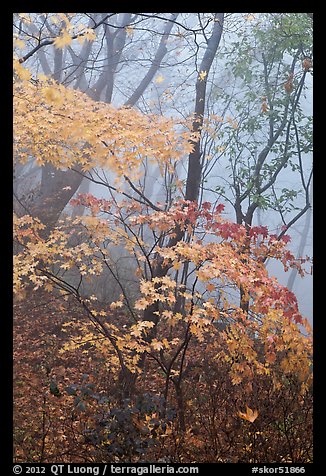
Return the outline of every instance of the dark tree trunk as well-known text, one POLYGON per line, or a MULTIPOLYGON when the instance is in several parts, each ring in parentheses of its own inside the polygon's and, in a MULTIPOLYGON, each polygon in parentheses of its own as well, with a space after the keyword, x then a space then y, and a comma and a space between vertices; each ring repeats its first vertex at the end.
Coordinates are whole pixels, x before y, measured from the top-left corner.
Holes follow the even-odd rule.
POLYGON ((177 402, 178 416, 180 427, 181 432, 184 433, 186 430, 185 409, 184 396, 181 382, 176 382, 175 385, 176 396, 177 402))
MULTIPOLYGON (((205 104, 207 81, 208 75, 219 45, 223 29, 224 15, 223 13, 215 13, 215 22, 212 34, 207 43, 207 47, 200 66, 200 69, 196 84, 195 115, 193 126, 193 130, 196 132, 200 132, 203 122, 205 108, 205 104)), ((194 144, 194 149, 192 153, 190 153, 188 163, 188 171, 186 185, 186 200, 194 201, 198 199, 200 186, 202 169, 201 154, 201 143, 200 138, 194 144)))
POLYGON ((42 175, 40 192, 35 203, 30 204, 30 209, 33 215, 39 218, 47 227, 45 234, 46 234, 54 227, 66 205, 75 193, 79 187, 83 177, 76 172, 69 170, 65 171, 59 170, 50 164, 45 164, 42 169, 42 175))

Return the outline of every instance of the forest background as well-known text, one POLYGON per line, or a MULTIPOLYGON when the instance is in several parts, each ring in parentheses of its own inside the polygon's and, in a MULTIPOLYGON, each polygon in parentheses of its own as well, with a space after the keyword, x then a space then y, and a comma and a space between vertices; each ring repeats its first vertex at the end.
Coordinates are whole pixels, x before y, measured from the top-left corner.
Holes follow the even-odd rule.
POLYGON ((311 257, 304 255, 311 239, 312 171, 312 113, 311 108, 312 42, 312 14, 17 14, 14 19, 15 235, 15 423, 16 461, 145 461, 206 462, 311 461, 311 315, 305 316, 292 291, 301 276, 305 283, 305 303, 311 283, 311 257), (30 414, 31 403, 39 416, 36 426, 30 414), (289 250, 290 234, 295 245, 289 250))

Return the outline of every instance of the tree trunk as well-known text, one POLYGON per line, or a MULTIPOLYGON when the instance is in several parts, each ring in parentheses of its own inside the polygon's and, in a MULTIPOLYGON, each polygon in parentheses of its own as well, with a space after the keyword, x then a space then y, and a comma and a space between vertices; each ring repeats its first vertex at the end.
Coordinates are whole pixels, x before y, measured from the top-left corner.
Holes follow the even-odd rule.
MULTIPOLYGON (((201 65, 200 71, 204 71, 207 73, 203 81, 198 79, 196 85, 195 117, 199 120, 193 123, 194 130, 200 131, 200 126, 203 122, 203 117, 205 109, 205 97, 206 93, 207 77, 220 42, 223 27, 224 13, 217 13, 215 16, 215 22, 212 34, 208 41, 207 46, 201 65)), ((200 138, 195 144, 195 150, 189 155, 188 164, 189 162, 186 186, 186 200, 196 201, 199 195, 202 165, 200 159, 200 138)), ((149 330, 146 339, 149 343, 156 335, 156 325, 159 319, 157 312, 159 308, 158 302, 154 302, 153 304, 144 310, 143 320, 154 322, 155 326, 149 330)), ((157 263, 153 268, 153 277, 165 277, 170 267, 169 265, 163 266, 163 260, 156 256, 157 263)), ((167 247, 172 247, 184 238, 184 232, 177 226, 174 232, 176 236, 169 240, 167 247)), ((181 408, 183 408, 181 386, 176 386, 177 397, 181 408)), ((180 412, 181 426, 184 426, 184 411, 180 412)), ((144 354, 139 365, 142 369, 146 361, 144 354)))
POLYGON ((186 430, 185 409, 184 397, 181 382, 175 382, 175 387, 177 402, 178 416, 180 427, 181 432, 184 433, 186 430))
POLYGON ((47 227, 44 234, 47 235, 57 222, 61 213, 80 185, 82 180, 82 176, 71 170, 64 171, 56 169, 55 167, 50 164, 45 164, 42 169, 42 175, 40 192, 36 202, 29 207, 33 215, 39 218, 47 227))
MULTIPOLYGON (((212 34, 207 43, 207 47, 201 63, 198 77, 196 83, 195 116, 193 124, 193 128, 194 132, 200 132, 203 122, 205 107, 205 102, 207 82, 208 75, 220 41, 223 29, 224 15, 223 13, 216 13, 214 18, 215 22, 212 34)), ((192 153, 190 153, 188 163, 188 171, 186 183, 186 194, 185 199, 191 201, 198 200, 202 169, 201 156, 201 143, 200 138, 194 143, 194 149, 192 153)))

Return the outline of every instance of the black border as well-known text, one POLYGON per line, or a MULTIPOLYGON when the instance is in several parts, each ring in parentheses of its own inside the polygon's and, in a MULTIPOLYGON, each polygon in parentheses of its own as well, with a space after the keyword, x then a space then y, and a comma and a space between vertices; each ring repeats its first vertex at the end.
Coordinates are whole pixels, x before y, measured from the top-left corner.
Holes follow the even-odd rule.
MULTIPOLYGON (((12 14, 16 11, 43 11, 45 7, 33 2, 15 2, 8 11, 2 6, 2 38, 0 43, 2 64, 0 77, 3 109, 2 116, 2 178, 0 190, 2 195, 1 200, 2 208, 0 216, 2 247, 0 256, 5 259, 1 266, 1 300, 3 333, 0 347, 2 355, 0 396, 5 397, 1 410, 1 420, 0 469, 7 468, 1 473, 8 476, 12 474, 13 460, 13 379, 12 310, 13 306, 12 281, 12 194, 13 171, 11 159, 12 152, 12 14), (7 147, 3 147, 4 141, 7 147)), ((320 206, 324 206, 325 198, 320 194, 324 183, 323 165, 326 161, 323 144, 320 138, 323 133, 323 118, 324 110, 321 104, 324 97, 323 89, 325 82, 321 69, 326 59, 322 58, 324 39, 321 31, 324 27, 324 16, 322 8, 316 8, 316 2, 303 3, 284 1, 268 5, 254 2, 218 4, 197 5, 207 11, 226 8, 235 11, 300 12, 310 8, 314 13, 314 138, 316 142, 314 156, 315 177, 314 192, 314 216, 313 220, 314 238, 313 242, 315 259, 314 264, 313 306, 314 314, 314 461, 311 465, 282 465, 285 466, 304 466, 306 470, 305 474, 321 474, 325 451, 322 440, 325 430, 321 417, 325 403, 323 399, 323 378, 322 351, 324 336, 322 325, 325 318, 322 311, 324 306, 320 299, 324 290, 325 274, 321 260, 324 237, 323 223, 326 216, 321 214, 320 206)), ((242 464, 194 464, 185 466, 198 466, 200 470, 199 474, 211 474, 216 469, 218 475, 233 473, 241 475, 250 474, 252 466, 263 468, 263 464, 252 465, 242 464)), ((196 4, 187 5, 175 4, 169 5, 164 1, 159 9, 194 11, 191 7, 196 4)), ((141 4, 129 4, 125 2, 119 5, 124 10, 138 9, 147 11, 154 7, 141 4)), ((68 8, 67 2, 53 2, 48 11, 63 11, 68 8)), ((89 4, 85 4, 85 12, 89 6, 94 11, 101 10, 101 4, 89 4)), ((77 2, 69 2, 69 11, 75 9, 77 2)), ((264 465, 268 468, 282 466, 280 463, 264 465)), ((50 464, 42 464, 46 469, 46 474, 50 474, 50 464)), ((83 3, 78 2, 78 8, 82 11, 83 3)), ((38 466, 26 463, 22 466, 38 466)), ((76 467, 82 465, 70 465, 76 467)))

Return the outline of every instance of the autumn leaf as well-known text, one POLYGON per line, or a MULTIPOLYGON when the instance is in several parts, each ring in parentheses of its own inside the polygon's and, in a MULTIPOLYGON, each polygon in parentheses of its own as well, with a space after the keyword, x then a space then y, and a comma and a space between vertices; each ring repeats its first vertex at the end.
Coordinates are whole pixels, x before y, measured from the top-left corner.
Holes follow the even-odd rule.
POLYGON ((309 70, 312 66, 312 59, 308 57, 305 57, 303 61, 302 62, 302 67, 304 70, 305 71, 309 71, 309 70))
POLYGON ((123 306, 123 302, 120 300, 118 301, 112 302, 110 305, 110 309, 115 310, 113 309, 121 308, 123 306))
POLYGON ((86 28, 84 32, 83 31, 83 36, 86 40, 90 41, 94 41, 96 38, 96 34, 94 30, 95 29, 90 28, 86 28))
POLYGON ((206 289, 210 292, 211 292, 215 289, 215 285, 212 283, 210 283, 206 285, 206 289))
POLYGON ((176 271, 180 270, 180 269, 182 265, 183 264, 179 261, 175 261, 173 264, 173 269, 178 270, 176 271))
POLYGON ((263 101, 261 107, 261 111, 262 113, 266 113, 268 110, 268 106, 266 102, 267 101, 263 101))
POLYGON ((158 339, 153 339, 151 345, 153 349, 159 351, 164 348, 164 347, 163 343, 157 340, 158 339))
POLYGON ((158 75, 155 80, 156 85, 157 84, 161 84, 164 80, 165 79, 162 75, 158 75))
POLYGON ((32 76, 30 71, 24 67, 22 65, 19 61, 20 60, 14 60, 14 62, 13 66, 14 70, 20 79, 24 81, 28 81, 31 79, 31 75, 32 76))
POLYGON ((207 71, 201 71, 200 70, 199 75, 198 77, 200 81, 204 81, 207 75, 207 71))
POLYGON ((61 104, 63 103, 63 99, 59 91, 53 87, 45 87, 42 92, 47 101, 59 104, 61 104))
POLYGON ((291 93, 293 89, 293 80, 294 76, 293 73, 290 73, 288 76, 287 80, 284 85, 284 89, 285 89, 287 93, 291 93))
POLYGON ((254 20, 255 19, 255 15, 254 15, 251 13, 244 16, 244 17, 246 21, 250 22, 254 20))
POLYGON ((257 410, 253 410, 247 406, 246 407, 246 413, 244 413, 240 411, 238 412, 238 416, 252 423, 257 419, 258 415, 259 414, 257 410))
POLYGON ((128 37, 132 37, 134 32, 134 27, 133 27, 129 25, 125 27, 125 31, 126 31, 128 37))
POLYGON ((61 35, 54 39, 53 43, 55 47, 59 49, 63 49, 66 46, 70 45, 72 41, 72 39, 70 35, 67 31, 68 30, 64 30, 61 35))
POLYGON ((17 37, 14 41, 14 46, 20 49, 24 49, 25 47, 26 46, 24 41, 18 38, 17 37))

